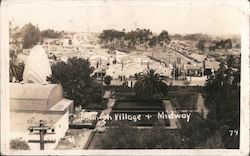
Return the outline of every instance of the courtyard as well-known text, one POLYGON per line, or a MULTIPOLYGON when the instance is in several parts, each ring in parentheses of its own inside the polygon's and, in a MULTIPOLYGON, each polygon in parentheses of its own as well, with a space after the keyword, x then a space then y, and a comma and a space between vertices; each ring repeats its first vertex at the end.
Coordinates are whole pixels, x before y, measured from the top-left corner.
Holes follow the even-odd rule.
MULTIPOLYGON (((142 99, 132 94, 130 90, 126 92, 115 89, 110 91, 110 86, 104 95, 106 99, 108 97, 106 109, 100 111, 78 108, 75 117, 71 123, 70 128, 63 139, 58 143, 57 149, 102 149, 108 148, 103 146, 103 142, 114 131, 122 131, 122 126, 126 129, 130 129, 132 134, 138 133, 142 135, 152 133, 150 129, 164 129, 166 134, 173 135, 181 129, 183 124, 191 122, 194 120, 193 114, 206 118, 208 111, 204 104, 204 100, 198 90, 193 87, 184 88, 179 91, 177 91, 173 88, 171 92, 165 97, 163 99, 149 100, 142 99), (196 90, 196 92, 190 93, 186 92, 191 89, 196 90), (116 95, 115 98, 110 92, 116 95)), ((144 147, 136 146, 134 148, 142 148, 144 147)))

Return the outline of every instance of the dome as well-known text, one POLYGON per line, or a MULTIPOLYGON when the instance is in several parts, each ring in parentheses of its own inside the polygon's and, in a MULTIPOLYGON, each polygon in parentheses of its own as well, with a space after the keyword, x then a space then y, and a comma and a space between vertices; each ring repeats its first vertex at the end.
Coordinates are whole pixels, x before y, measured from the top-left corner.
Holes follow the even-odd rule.
POLYGON ((41 84, 46 83, 47 76, 50 76, 52 72, 51 73, 51 69, 48 57, 45 51, 42 46, 38 45, 32 48, 30 53, 27 59, 25 66, 23 75, 23 79, 24 83, 36 83, 41 84))

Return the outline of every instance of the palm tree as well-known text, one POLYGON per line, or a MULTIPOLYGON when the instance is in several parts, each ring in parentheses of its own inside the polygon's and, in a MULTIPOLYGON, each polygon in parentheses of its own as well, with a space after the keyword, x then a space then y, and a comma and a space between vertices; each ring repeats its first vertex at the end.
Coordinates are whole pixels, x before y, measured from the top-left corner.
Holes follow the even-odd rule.
POLYGON ((10 81, 14 80, 12 79, 14 78, 19 81, 23 80, 22 79, 22 76, 24 68, 24 63, 19 63, 17 59, 17 52, 14 50, 10 50, 9 66, 10 67, 9 70, 10 81))
POLYGON ((138 76, 137 81, 134 87, 137 95, 142 96, 145 98, 153 99, 156 98, 163 98, 161 97, 167 94, 167 89, 166 78, 158 73, 157 72, 157 71, 153 69, 149 69, 144 71, 143 75, 138 76))

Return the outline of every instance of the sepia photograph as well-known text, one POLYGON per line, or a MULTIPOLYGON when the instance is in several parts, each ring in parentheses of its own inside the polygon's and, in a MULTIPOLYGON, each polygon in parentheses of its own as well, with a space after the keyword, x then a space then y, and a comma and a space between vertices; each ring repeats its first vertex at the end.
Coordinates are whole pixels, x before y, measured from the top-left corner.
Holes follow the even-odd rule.
POLYGON ((222 1, 216 2, 178 1, 115 1, 111 0, 101 1, 58 1, 4 0, 1 5, 1 46, 1 72, 1 146, 1 154, 5 154, 2 149, 10 154, 37 154, 44 151, 54 151, 64 155, 75 153, 93 155, 101 151, 122 154, 119 150, 133 152, 146 153, 152 155, 156 152, 161 155, 175 154, 192 155, 218 154, 223 155, 248 155, 249 149, 249 16, 247 1, 222 1))

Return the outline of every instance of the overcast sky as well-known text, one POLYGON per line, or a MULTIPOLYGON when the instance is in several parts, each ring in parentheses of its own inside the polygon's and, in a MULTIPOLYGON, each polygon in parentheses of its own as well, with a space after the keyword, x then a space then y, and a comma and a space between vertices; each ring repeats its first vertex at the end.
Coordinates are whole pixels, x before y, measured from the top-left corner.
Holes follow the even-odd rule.
POLYGON ((133 2, 123 1, 116 2, 112 1, 98 1, 90 2, 86 1, 69 3, 59 3, 55 1, 51 1, 54 3, 10 3, 7 9, 9 20, 16 26, 22 26, 30 21, 34 25, 38 24, 40 29, 44 29, 51 28, 60 31, 59 30, 85 32, 99 32, 105 29, 110 29, 112 28, 120 30, 124 28, 127 30, 138 28, 148 28, 157 33, 164 29, 171 33, 178 33, 182 34, 193 33, 224 34, 240 34, 241 30, 241 13, 239 8, 228 5, 204 5, 191 5, 190 3, 180 4, 169 3, 161 1, 156 2, 142 1, 133 2))

